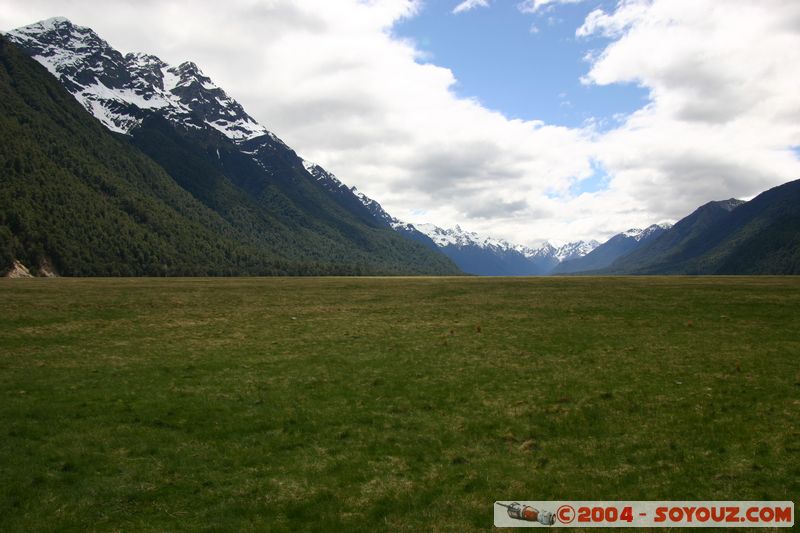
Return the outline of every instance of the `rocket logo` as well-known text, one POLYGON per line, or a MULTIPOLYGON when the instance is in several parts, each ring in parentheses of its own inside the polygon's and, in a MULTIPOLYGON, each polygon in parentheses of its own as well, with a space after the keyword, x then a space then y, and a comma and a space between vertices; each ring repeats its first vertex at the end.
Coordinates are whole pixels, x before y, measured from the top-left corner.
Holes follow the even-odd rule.
POLYGON ((510 504, 505 504, 500 502, 496 502, 497 505, 506 508, 509 517, 518 520, 530 522, 537 522, 543 525, 553 525, 555 522, 555 517, 553 513, 548 511, 540 511, 530 506, 522 505, 517 502, 513 502, 510 504))

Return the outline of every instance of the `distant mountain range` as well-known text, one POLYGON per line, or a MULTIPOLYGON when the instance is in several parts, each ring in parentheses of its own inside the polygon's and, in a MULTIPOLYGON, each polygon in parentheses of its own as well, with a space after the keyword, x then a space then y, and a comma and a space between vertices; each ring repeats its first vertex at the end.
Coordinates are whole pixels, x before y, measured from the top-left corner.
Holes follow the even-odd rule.
POLYGON ((537 248, 530 248, 464 231, 458 226, 454 229, 443 229, 430 224, 418 225, 417 229, 429 236, 439 248, 465 272, 483 275, 560 275, 571 274, 594 275, 653 275, 676 274, 694 275, 721 274, 800 274, 800 179, 771 189, 746 202, 735 199, 709 202, 674 224, 655 224, 643 229, 631 229, 613 236, 604 243, 578 241, 557 248, 547 243, 537 248))
POLYGON ((660 235, 672 226, 668 224, 655 224, 643 229, 630 229, 614 236, 585 255, 562 262, 553 269, 552 274, 564 274, 603 269, 609 266, 619 258, 628 254, 660 235))
POLYGON ((558 247, 546 243, 536 248, 510 243, 504 240, 487 237, 462 230, 459 225, 452 229, 444 229, 431 224, 418 224, 417 229, 430 237, 437 246, 465 272, 478 275, 505 276, 547 275, 562 262, 584 256, 598 246, 598 241, 577 241, 558 247))
POLYGON ((800 274, 800 181, 791 182, 765 192, 748 202, 733 199, 705 204, 673 226, 658 224, 619 233, 604 243, 579 241, 557 247, 548 243, 532 248, 464 231, 458 226, 448 230, 429 224, 411 225, 392 216, 378 203, 319 166, 300 157, 277 136, 258 123, 191 61, 172 67, 151 54, 120 54, 93 31, 57 17, 0 35, 0 269, 15 275, 240 275, 407 274, 547 275, 557 274, 800 274))

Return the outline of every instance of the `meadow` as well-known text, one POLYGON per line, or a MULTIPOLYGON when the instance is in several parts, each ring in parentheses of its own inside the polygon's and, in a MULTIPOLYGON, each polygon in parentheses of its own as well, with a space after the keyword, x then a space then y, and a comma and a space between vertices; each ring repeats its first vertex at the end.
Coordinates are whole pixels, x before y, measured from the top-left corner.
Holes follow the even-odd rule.
POLYGON ((37 279, 0 281, 0 531, 474 531, 491 530, 495 500, 605 499, 630 500, 797 500, 800 495, 800 277, 470 278, 37 279))

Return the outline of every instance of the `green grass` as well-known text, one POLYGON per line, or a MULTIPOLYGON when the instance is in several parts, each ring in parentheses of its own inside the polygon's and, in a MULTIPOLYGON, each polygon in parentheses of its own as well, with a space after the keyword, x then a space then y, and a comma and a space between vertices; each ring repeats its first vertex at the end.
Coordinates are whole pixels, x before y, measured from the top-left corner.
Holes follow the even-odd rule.
POLYGON ((333 530, 469 531, 491 529, 494 500, 605 499, 709 499, 798 500, 800 483, 800 278, 549 278, 531 279, 431 278, 3 280, 0 287, 0 531, 333 530))

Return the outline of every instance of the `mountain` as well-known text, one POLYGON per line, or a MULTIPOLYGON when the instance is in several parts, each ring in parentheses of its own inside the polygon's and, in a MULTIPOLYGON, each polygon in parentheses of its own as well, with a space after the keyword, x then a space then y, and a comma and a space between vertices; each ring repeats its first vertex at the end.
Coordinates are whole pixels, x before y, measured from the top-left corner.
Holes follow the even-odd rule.
POLYGON ((624 274, 800 274, 800 179, 768 190, 747 202, 733 199, 706 203, 654 239, 627 255, 619 258, 607 269, 607 273, 624 274))
POLYGON ((520 276, 549 274, 560 262, 582 256, 599 244, 595 241, 582 241, 570 243, 557 248, 546 242, 536 249, 512 244, 504 240, 480 236, 476 233, 464 231, 458 225, 453 229, 444 229, 431 224, 421 224, 416 226, 418 230, 424 233, 463 271, 472 274, 492 276, 520 276))
POLYGON ((594 250, 599 244, 599 242, 595 240, 585 241, 582 240, 568 243, 556 248, 553 255, 559 262, 559 263, 576 259, 584 256, 594 250))
MULTIPOLYGON (((15 184, 28 198, 41 195, 39 188, 83 190, 82 203, 100 207, 126 187, 147 198, 132 219, 139 253, 114 262, 114 268, 99 259, 107 251, 119 249, 122 236, 113 232, 96 235, 76 206, 63 206, 75 216, 64 218, 60 225, 83 224, 80 235, 55 240, 62 233, 48 214, 49 204, 41 203, 23 215, 13 198, 3 199, 0 240, 20 258, 34 255, 51 257, 55 268, 63 274, 196 274, 319 273, 454 274, 460 272, 452 262, 428 244, 404 236, 365 206, 365 199, 317 166, 310 166, 276 136, 259 124, 191 61, 173 68, 153 55, 119 53, 88 28, 79 27, 60 17, 12 31, 5 35, 48 70, 29 66, 4 38, 5 70, 5 118, 26 115, 39 129, 32 130, 27 122, 8 124, 20 138, 14 150, 5 150, 6 160, 25 159, 30 151, 38 151, 50 168, 63 167, 76 158, 86 165, 67 169, 70 177, 42 184, 28 178, 23 168, 15 184), (154 229, 146 224, 159 218, 149 200, 155 197, 171 206, 177 202, 202 226, 177 237, 169 235, 167 227, 160 228, 160 238, 181 243, 178 248, 190 254, 178 268, 163 259, 165 251, 150 255, 146 245, 154 229), (190 252, 195 230, 198 239, 231 252, 246 247, 232 256, 190 252), (97 163, 99 158, 109 179, 117 184, 110 190, 88 167, 97 163), (92 242, 92 250, 76 253, 81 238, 92 242), (87 124, 87 110, 105 129, 87 124), (30 85, 37 83, 48 89, 43 93, 30 85), (7 222, 25 219, 25 225, 7 222), (69 114, 69 123, 58 118, 69 114)), ((180 212, 172 227, 188 227, 180 212)))
MULTIPOLYGON (((307 171, 330 193, 339 197, 339 201, 363 207, 369 215, 368 219, 373 222, 377 221, 382 226, 393 230, 408 239, 422 244, 434 251, 439 251, 436 245, 428 236, 421 232, 413 225, 400 220, 386 212, 379 203, 360 192, 355 186, 349 188, 344 184, 333 174, 327 171, 318 165, 304 160, 303 164, 307 171)), ((363 210, 355 209, 357 210, 363 213, 363 210)))
POLYGON ((56 17, 8 32, 6 36, 49 70, 77 100, 104 125, 110 130, 119 133, 128 133, 142 124, 143 120, 155 112, 188 129, 200 130, 213 128, 229 139, 241 141, 266 135, 277 139, 245 112, 241 106, 229 97, 191 62, 185 62, 173 68, 155 56, 132 52, 124 56, 96 34, 92 29, 75 25, 65 18, 56 17))
POLYGON ((72 275, 174 275, 227 274, 240 271, 257 274, 287 273, 289 264, 256 244, 256 239, 240 231, 177 185, 163 169, 123 139, 112 136, 43 68, 0 35, 0 208, 0 262, 18 273, 28 267, 35 272, 51 271, 72 275))
POLYGON ((655 224, 643 229, 634 228, 615 235, 586 254, 576 258, 563 261, 553 270, 552 274, 564 274, 598 270, 608 267, 618 258, 628 254, 657 237, 672 226, 668 224, 655 224))

